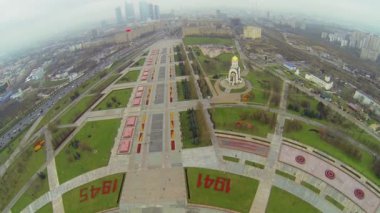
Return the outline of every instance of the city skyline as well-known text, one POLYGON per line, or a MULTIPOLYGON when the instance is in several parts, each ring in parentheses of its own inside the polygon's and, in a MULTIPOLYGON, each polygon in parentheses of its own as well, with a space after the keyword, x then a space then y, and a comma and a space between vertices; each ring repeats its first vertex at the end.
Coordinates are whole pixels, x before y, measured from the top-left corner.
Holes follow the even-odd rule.
MULTIPOLYGON (((0 3, 0 30, 3 39, 0 42, 0 48, 6 52, 26 46, 31 46, 35 42, 42 41, 67 31, 78 29, 91 24, 97 23, 102 20, 114 18, 114 10, 117 6, 123 8, 126 1, 122 0, 112 0, 108 1, 98 0, 94 1, 84 0, 79 2, 71 0, 67 1, 56 1, 54 4, 46 0, 34 0, 25 2, 20 0, 10 1, 2 0, 0 3)), ((297 13, 324 19, 325 21, 338 22, 346 26, 351 26, 356 29, 369 30, 376 33, 380 33, 380 30, 377 25, 380 21, 380 15, 376 13, 376 8, 380 8, 380 2, 369 0, 360 3, 353 0, 348 1, 340 0, 332 2, 326 0, 315 2, 311 2, 303 0, 294 0, 286 4, 282 4, 277 0, 264 1, 244 0, 235 1, 232 6, 226 0, 218 1, 209 1, 206 6, 202 1, 197 0, 189 2, 184 1, 179 4, 174 4, 170 1, 166 0, 156 0, 152 3, 160 5, 160 9, 165 12, 169 11, 172 9, 178 10, 185 9, 199 9, 216 8, 225 9, 227 4, 232 9, 239 9, 253 10, 258 9, 264 11, 271 10, 272 14, 282 12, 290 12, 297 13)), ((131 2, 138 2, 137 0, 131 2)))

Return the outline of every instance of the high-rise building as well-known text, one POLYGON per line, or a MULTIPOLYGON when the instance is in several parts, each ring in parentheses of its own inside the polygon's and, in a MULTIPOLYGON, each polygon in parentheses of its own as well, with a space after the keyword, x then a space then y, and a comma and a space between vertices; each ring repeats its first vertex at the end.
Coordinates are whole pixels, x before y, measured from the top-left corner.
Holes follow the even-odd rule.
POLYGON ((156 16, 153 18, 157 20, 160 19, 160 13, 159 6, 158 5, 154 5, 154 15, 156 16))
POLYGON ((115 8, 115 10, 116 20, 117 24, 121 24, 123 23, 122 12, 120 7, 119 7, 115 8))
POLYGON ((360 58, 365 59, 371 60, 372 61, 376 61, 380 54, 380 37, 372 35, 370 35, 363 39, 362 47, 361 51, 360 58))
POLYGON ((149 18, 150 20, 154 20, 155 18, 154 7, 155 6, 151 3, 148 4, 149 12, 149 18))
POLYGON ((144 0, 139 2, 140 19, 142 21, 147 21, 150 17, 149 8, 149 4, 145 1, 144 0))
POLYGON ((129 23, 135 21, 135 12, 133 3, 131 3, 125 2, 125 18, 128 24, 129 23))

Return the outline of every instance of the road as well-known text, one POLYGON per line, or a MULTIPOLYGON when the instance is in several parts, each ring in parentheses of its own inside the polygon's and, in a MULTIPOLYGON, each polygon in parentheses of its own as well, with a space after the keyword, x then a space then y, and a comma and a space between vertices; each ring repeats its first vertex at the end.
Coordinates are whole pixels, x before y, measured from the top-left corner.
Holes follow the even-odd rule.
POLYGON ((113 62, 119 59, 128 57, 134 53, 146 48, 147 47, 163 36, 162 32, 157 32, 154 36, 135 41, 134 46, 118 52, 114 55, 108 57, 107 60, 100 64, 94 69, 88 72, 77 79, 71 82, 65 86, 53 92, 47 100, 34 108, 36 109, 30 113, 23 118, 11 128, 4 134, 0 138, 0 149, 4 147, 15 137, 26 128, 34 122, 40 117, 45 115, 48 110, 59 100, 63 97, 70 92, 74 90, 83 83, 92 77, 98 72, 103 70, 113 62))

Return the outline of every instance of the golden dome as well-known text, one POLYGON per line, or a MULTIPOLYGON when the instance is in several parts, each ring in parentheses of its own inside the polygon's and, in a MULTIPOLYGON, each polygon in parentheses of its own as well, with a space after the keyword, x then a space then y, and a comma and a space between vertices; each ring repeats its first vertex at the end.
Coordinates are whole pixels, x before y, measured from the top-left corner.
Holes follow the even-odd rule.
POLYGON ((238 57, 237 56, 233 56, 232 58, 232 62, 238 62, 238 57))

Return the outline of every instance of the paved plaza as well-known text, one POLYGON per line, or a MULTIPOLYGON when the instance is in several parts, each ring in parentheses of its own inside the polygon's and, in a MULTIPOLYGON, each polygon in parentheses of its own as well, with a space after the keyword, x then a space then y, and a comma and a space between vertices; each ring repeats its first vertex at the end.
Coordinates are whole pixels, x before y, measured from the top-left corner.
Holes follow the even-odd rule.
POLYGON ((158 169, 153 169, 137 171, 132 171, 127 173, 122 196, 120 200, 121 206, 120 204, 121 210, 127 210, 130 208, 134 208, 142 206, 162 206, 166 205, 184 207, 187 199, 186 192, 186 186, 184 174, 184 170, 181 168, 160 168, 158 169))
MULTIPOLYGON (((120 172, 126 173, 119 203, 119 208, 110 212, 223 212, 224 210, 206 206, 200 206, 188 203, 187 196, 187 186, 184 167, 198 167, 219 170, 258 179, 259 183, 256 195, 251 205, 250 212, 265 212, 272 186, 278 187, 306 201, 323 212, 340 212, 340 210, 325 199, 326 194, 336 195, 337 199, 346 206, 345 212, 380 212, 378 195, 367 188, 363 189, 368 199, 358 201, 352 193, 352 183, 356 184, 356 188, 365 187, 364 182, 349 176, 344 176, 345 172, 338 171, 340 188, 324 179, 324 172, 321 177, 313 173, 322 171, 325 167, 337 169, 338 165, 321 162, 308 168, 303 167, 294 161, 295 155, 301 155, 299 151, 295 150, 282 137, 285 120, 288 119, 286 109, 289 83, 284 81, 279 109, 275 109, 278 115, 274 132, 265 138, 256 138, 249 135, 234 133, 235 137, 227 131, 214 130, 207 111, 216 102, 223 103, 227 96, 237 100, 237 96, 230 94, 223 98, 203 99, 190 100, 177 102, 177 82, 188 78, 175 76, 174 46, 181 44, 181 40, 161 40, 147 49, 148 56, 139 55, 138 58, 145 57, 145 63, 141 68, 140 76, 136 82, 117 84, 113 83, 103 91, 104 95, 97 103, 101 102, 105 96, 114 90, 119 89, 132 88, 133 91, 127 107, 123 108, 98 111, 86 111, 72 126, 78 127, 75 133, 88 121, 116 118, 122 119, 122 124, 118 130, 108 165, 86 173, 62 184, 58 182, 54 157, 60 149, 54 152, 51 148, 51 136, 49 132, 45 133, 48 145, 48 161, 47 165, 50 191, 31 203, 23 212, 33 212, 49 202, 53 202, 53 208, 55 212, 63 212, 62 195, 69 190, 102 177, 120 172), (179 113, 195 107, 200 103, 203 105, 208 127, 211 135, 212 146, 188 149, 182 149, 179 113), (123 136, 124 124, 128 117, 132 116, 136 118, 130 138, 131 142, 129 153, 121 154, 116 151, 123 136), (303 181, 307 181, 321 188, 321 194, 316 194, 299 184, 303 181), (282 170, 295 175, 295 181, 290 181, 276 174, 276 170, 282 170), (264 165, 262 169, 246 165, 246 160, 264 165), (227 162, 222 156, 238 158, 240 162, 227 162), (139 97, 140 103, 134 103, 135 95, 139 92, 139 97), (143 75, 144 71, 148 72, 145 79, 143 75)), ((316 162, 315 156, 311 151, 306 149, 301 152, 306 160, 316 162)), ((121 73, 125 74, 133 68, 128 68, 121 73)), ((196 86, 197 92, 200 98, 200 89, 196 86)), ((67 143, 71 139, 72 135, 64 142, 67 143)))

